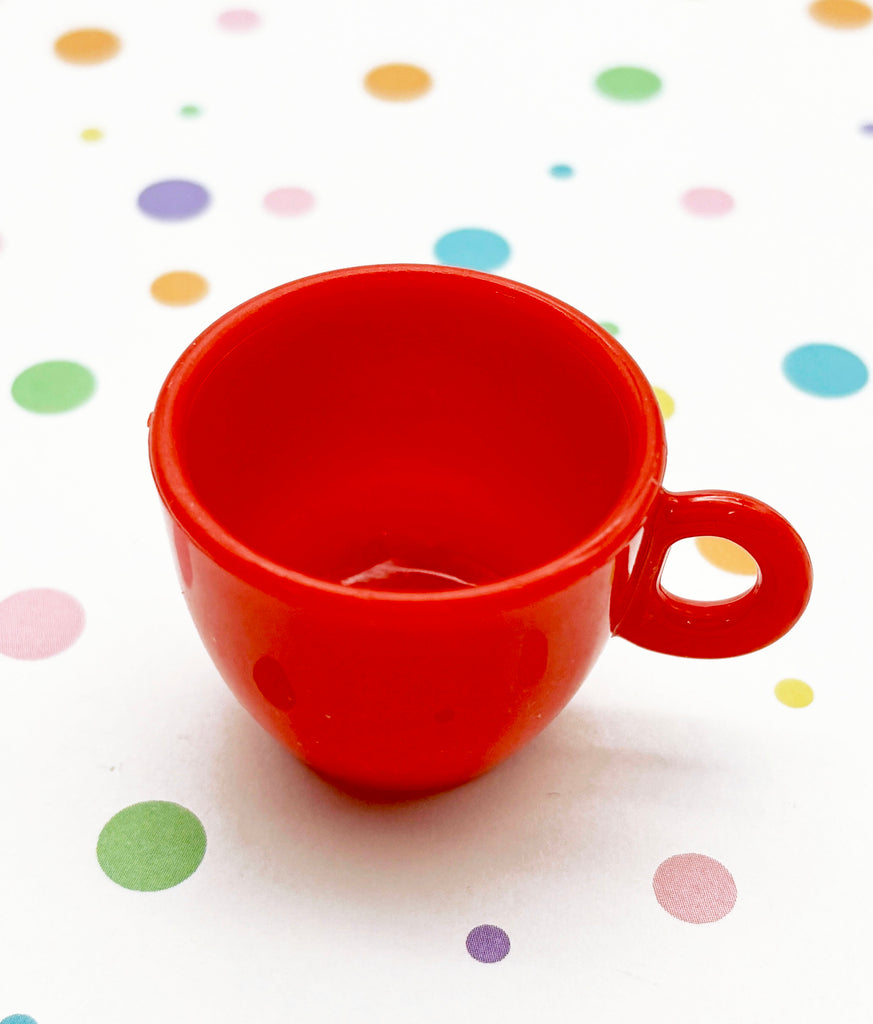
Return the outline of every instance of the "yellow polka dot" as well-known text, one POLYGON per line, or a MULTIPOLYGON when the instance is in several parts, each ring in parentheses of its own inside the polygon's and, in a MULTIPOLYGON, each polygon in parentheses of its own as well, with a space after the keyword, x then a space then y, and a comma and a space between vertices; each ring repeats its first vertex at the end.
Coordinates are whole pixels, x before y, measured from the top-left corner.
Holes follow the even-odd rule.
POLYGON ((817 0, 809 6, 809 12, 814 19, 820 23, 832 28, 849 29, 861 28, 867 25, 873 17, 873 11, 869 5, 858 0, 817 0))
POLYGON ((69 32, 57 38, 54 44, 55 53, 60 59, 72 64, 96 64, 110 59, 118 53, 121 47, 120 39, 114 34, 104 29, 92 28, 85 28, 69 32))
POLYGON ((397 101, 407 101, 416 99, 428 92, 432 85, 431 77, 425 70, 415 65, 396 63, 382 65, 373 69, 365 76, 364 83, 366 89, 374 96, 382 100, 397 101))
POLYGON ((757 564, 744 548, 727 539, 719 537, 706 536, 696 538, 695 543, 699 551, 704 558, 716 567, 735 574, 753 576, 757 575, 758 569, 757 564))
POLYGON ((663 389, 655 387, 653 390, 657 399, 662 415, 665 420, 670 418, 673 414, 675 410, 675 404, 673 398, 663 389))
POLYGON ((807 706, 813 701, 814 695, 812 688, 806 683, 798 679, 786 678, 777 683, 774 690, 777 699, 786 706, 793 708, 802 708, 807 706))
POLYGON ((158 301, 166 305, 179 306, 192 304, 203 298, 208 290, 208 283, 204 277, 197 273, 189 271, 172 271, 164 274, 156 278, 151 285, 151 294, 158 301))
POLYGON ((104 134, 99 128, 86 128, 81 133, 82 140, 89 142, 99 141, 104 138, 104 134))

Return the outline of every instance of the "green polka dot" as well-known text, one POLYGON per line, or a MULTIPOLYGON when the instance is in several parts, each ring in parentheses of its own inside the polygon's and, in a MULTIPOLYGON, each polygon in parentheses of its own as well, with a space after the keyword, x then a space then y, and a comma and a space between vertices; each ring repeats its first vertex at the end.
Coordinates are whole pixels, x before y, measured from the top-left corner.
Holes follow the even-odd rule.
POLYGON ((64 361, 48 361, 33 365, 17 376, 12 385, 12 395, 15 401, 26 410, 37 413, 51 413, 66 412, 79 406, 88 400, 95 390, 95 378, 87 368, 77 363, 64 361))
POLYGON ((114 815, 103 828, 97 841, 97 858, 101 868, 112 881, 127 889, 144 892, 159 891, 176 885, 188 878, 202 862, 206 847, 206 834, 201 822, 192 812, 174 802, 148 801, 132 805, 114 815))
POLYGON ((192 118, 200 116, 202 112, 198 106, 191 104, 186 104, 180 108, 180 114, 184 117, 192 118))
POLYGON ((601 321, 599 324, 602 328, 610 334, 614 336, 618 335, 619 331, 619 327, 615 323, 608 321, 601 321))
POLYGON ((661 79, 654 73, 644 68, 619 66, 607 69, 597 76, 595 84, 598 90, 604 95, 616 100, 633 102, 646 100, 657 94, 662 86, 661 79))

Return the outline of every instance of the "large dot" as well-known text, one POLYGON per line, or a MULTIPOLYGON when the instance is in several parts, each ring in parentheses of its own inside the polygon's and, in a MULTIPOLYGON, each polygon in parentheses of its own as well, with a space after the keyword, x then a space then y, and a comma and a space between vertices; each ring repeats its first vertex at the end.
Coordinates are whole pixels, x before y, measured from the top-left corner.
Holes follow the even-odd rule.
POLYGON ((697 216, 710 217, 720 217, 730 212, 734 207, 734 200, 728 193, 720 189, 707 187, 698 187, 686 191, 681 198, 682 204, 687 211, 697 216))
POLYGON ((665 420, 669 419, 675 411, 675 402, 671 395, 663 389, 656 387, 653 388, 662 416, 665 420))
POLYGON ((482 963, 495 963, 505 958, 510 950, 510 941, 506 932, 497 926, 487 924, 474 927, 466 937, 466 948, 471 957, 482 963))
POLYGON ((219 25, 226 30, 236 32, 246 32, 257 28, 260 24, 260 17, 255 11, 248 9, 231 9, 221 13, 217 20, 219 25))
POLYGON ((816 0, 808 9, 811 16, 821 24, 829 27, 843 29, 854 29, 866 26, 873 17, 873 12, 868 4, 855 0, 816 0))
POLYGON ((203 298, 208 290, 208 283, 205 278, 196 272, 188 271, 172 271, 159 276, 152 283, 150 289, 152 296, 158 301, 166 305, 181 306, 193 304, 203 298))
POLYGON ((100 63, 110 59, 118 53, 121 47, 120 39, 112 32, 99 28, 82 28, 65 33, 56 39, 54 45, 55 54, 61 59, 69 63, 86 65, 100 63))
POLYGON ((725 538, 714 536, 704 536, 695 538, 695 545, 702 556, 711 564, 725 571, 739 575, 756 576, 758 572, 757 564, 750 554, 739 545, 725 538))
POLYGON ((68 361, 48 361, 35 364, 18 375, 12 385, 12 397, 23 408, 35 413, 56 413, 69 411, 81 405, 91 397, 96 385, 94 376, 87 368, 77 363, 68 361))
POLYGON ((550 173, 554 178, 561 180, 571 178, 574 174, 574 170, 571 165, 559 163, 551 166, 550 173))
POLYGON ((791 708, 802 708, 807 706, 813 701, 814 695, 812 688, 802 680, 791 678, 779 680, 774 689, 775 695, 780 702, 791 708))
POLYGON ((597 89, 604 95, 616 100, 633 102, 646 100, 656 95, 662 87, 661 79, 653 72, 645 68, 629 66, 617 66, 605 70, 598 75, 595 81, 597 89))
POLYGON ((97 841, 97 856, 100 866, 110 879, 125 888, 138 891, 158 891, 177 885, 189 877, 201 863, 206 850, 206 835, 202 824, 195 814, 178 804, 164 801, 146 801, 129 806, 112 817, 103 828, 97 841))
POLYGON ((733 908, 736 902, 737 892, 733 877, 726 867, 718 861, 708 856, 695 853, 687 853, 670 857, 660 864, 653 877, 653 888, 659 904, 672 916, 684 922, 695 924, 713 923, 725 917, 733 908))
POLYGON ((34 1018, 26 1014, 15 1013, 11 1015, 7 1016, 0 1020, 0 1024, 37 1024, 34 1018))
POLYGON ((494 270, 506 263, 510 255, 510 246, 502 236, 492 231, 480 228, 461 228, 448 233, 439 238, 435 246, 435 253, 438 260, 445 264, 485 271, 494 270))
POLYGON ((89 128, 83 129, 80 135, 83 141, 90 142, 94 142, 102 140, 104 136, 104 134, 101 129, 93 127, 89 128))
POLYGON ((429 91, 432 85, 432 79, 428 72, 418 66, 404 63, 390 63, 373 68, 364 78, 365 89, 379 99, 391 101, 407 101, 417 99, 429 91))
POLYGON ((188 180, 174 179, 154 183, 145 188, 138 197, 138 205, 142 211, 152 217, 163 220, 180 220, 192 217, 200 213, 208 206, 210 199, 209 193, 202 185, 188 180))
POLYGON ((263 201, 265 208, 271 212, 281 216, 297 216, 307 212, 313 208, 315 201, 313 194, 303 188, 293 187, 283 187, 271 191, 265 196, 263 201))
POLYGON ((867 368, 862 359, 847 349, 827 343, 810 343, 794 349, 783 359, 783 371, 788 380, 799 389, 810 394, 825 398, 842 397, 855 393, 865 386, 869 376, 867 368))
POLYGON ((71 646, 81 636, 85 623, 85 612, 81 604, 69 594, 51 588, 37 588, 17 592, 0 602, 0 654, 21 660, 37 660, 57 655, 71 646))

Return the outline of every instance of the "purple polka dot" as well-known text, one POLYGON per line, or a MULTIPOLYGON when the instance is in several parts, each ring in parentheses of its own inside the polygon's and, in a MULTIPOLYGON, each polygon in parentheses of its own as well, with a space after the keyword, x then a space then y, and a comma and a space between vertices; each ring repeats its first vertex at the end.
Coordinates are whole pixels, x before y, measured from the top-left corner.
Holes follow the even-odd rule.
POLYGON ((260 17, 256 12, 248 9, 232 9, 223 12, 218 17, 218 22, 221 27, 229 31, 244 32, 257 28, 260 24, 260 17))
POLYGON ((475 927, 469 933, 466 939, 466 948, 471 957, 482 963, 494 963, 500 961, 506 957, 510 950, 510 941, 506 932, 497 926, 485 924, 475 927))
POLYGON ((71 595, 54 589, 38 588, 18 592, 0 602, 0 654, 20 660, 38 660, 58 654, 72 645, 82 633, 85 623, 85 613, 80 603, 71 595))
POLYGON ((682 204, 688 212, 698 216, 709 217, 720 217, 730 212, 734 207, 734 200, 727 192, 716 188, 701 187, 688 190, 682 197, 682 204))
POLYGON ((195 216, 204 210, 210 202, 210 195, 203 186, 195 182, 184 180, 167 180, 152 184, 143 190, 138 197, 139 208, 149 216, 162 220, 181 220, 195 216))
POLYGON ((873 123, 866 123, 861 126, 861 130, 863 134, 873 135, 873 123))
POLYGON ((271 212, 281 216, 297 216, 310 210, 314 205, 315 200, 313 194, 304 189, 295 187, 286 187, 273 190, 264 197, 264 206, 271 212))

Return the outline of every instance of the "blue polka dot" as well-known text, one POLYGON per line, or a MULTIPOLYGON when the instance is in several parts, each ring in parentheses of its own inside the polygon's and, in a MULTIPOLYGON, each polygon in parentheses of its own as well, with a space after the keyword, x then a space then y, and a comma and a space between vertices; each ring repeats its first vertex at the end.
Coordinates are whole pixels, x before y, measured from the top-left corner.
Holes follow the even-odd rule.
POLYGON ((510 257, 510 246, 504 238, 495 232, 479 228, 463 228, 445 234, 436 242, 435 253, 438 260, 445 264, 483 271, 491 271, 503 265, 510 257))
POLYGON ((16 1014, 18 1013, 7 1016, 0 1021, 0 1024, 36 1024, 36 1021, 30 1016, 26 1014, 16 1014))
POLYGON ((811 343, 792 350, 783 360, 783 370, 789 381, 802 391, 821 397, 842 397, 855 393, 865 386, 869 375, 865 363, 854 353, 842 347, 824 343, 811 343))
POLYGON ((566 179, 572 177, 574 174, 574 170, 570 165, 564 164, 555 164, 550 169, 550 174, 557 179, 566 179))

